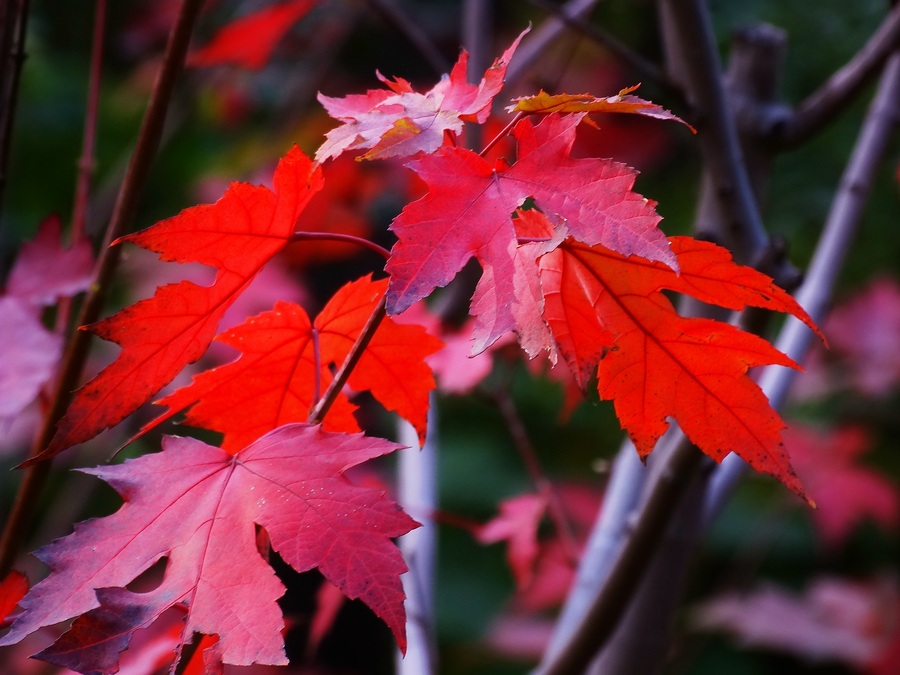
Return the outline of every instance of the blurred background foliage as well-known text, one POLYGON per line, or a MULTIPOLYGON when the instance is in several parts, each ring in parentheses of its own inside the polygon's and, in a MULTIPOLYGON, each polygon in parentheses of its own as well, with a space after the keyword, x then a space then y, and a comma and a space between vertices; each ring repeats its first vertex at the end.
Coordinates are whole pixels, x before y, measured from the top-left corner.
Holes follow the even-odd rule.
MULTIPOLYGON (((509 347, 495 353, 494 373, 470 396, 439 396, 440 528, 437 616, 443 673, 525 673, 534 662, 531 641, 545 638, 551 608, 532 613, 535 621, 520 633, 521 649, 498 648, 498 622, 515 603, 515 586, 500 545, 482 546, 459 521, 484 523, 496 513, 500 500, 534 489, 505 422, 492 399, 497 391, 508 392, 547 475, 558 484, 588 487, 598 498, 622 436, 610 406, 592 400, 564 413, 567 397, 559 383, 532 372, 509 347)), ((337 97, 378 87, 375 70, 429 89, 439 76, 407 38, 367 1, 324 0, 279 43, 270 62, 258 73, 230 66, 187 69, 137 220, 142 228, 194 204, 216 200, 230 180, 268 181, 274 162, 295 142, 311 155, 332 125, 315 99, 316 91, 337 97)), ((727 589, 752 589, 761 579, 799 591, 821 575, 864 580, 886 575, 896 582, 900 571, 897 529, 866 521, 835 546, 824 546, 807 509, 772 480, 751 476, 714 525, 699 555, 673 650, 670 673, 855 673, 848 663, 810 661, 809 655, 740 648, 733 639, 695 629, 690 609, 727 589)), ((0 231, 0 271, 6 272, 18 247, 48 214, 70 215, 83 125, 93 7, 91 2, 32 3, 25 63, 0 231)), ((105 225, 137 130, 177 1, 170 0, 111 2, 105 49, 94 187, 88 226, 96 240, 105 225)), ((785 102, 798 103, 855 53, 882 20, 888 5, 882 0, 852 2, 753 0, 739 3, 713 0, 711 8, 722 53, 726 58, 732 32, 754 22, 770 22, 790 35, 783 90, 785 102)), ((777 159, 765 216, 766 227, 788 239, 793 262, 802 268, 808 262, 870 97, 872 86, 824 132, 806 145, 777 159)), ((696 141, 679 126, 644 119, 608 118, 579 138, 586 148, 630 163, 641 171, 637 190, 658 202, 667 234, 687 233, 691 230, 699 164, 696 141)), ((803 394, 786 416, 825 430, 850 422, 867 427, 874 441, 863 462, 896 486, 900 470, 898 386, 872 396, 835 386, 803 394)), ((392 242, 386 226, 407 200, 421 190, 401 167, 354 165, 335 169, 335 191, 320 212, 336 227, 360 227, 386 246, 392 242)), ((838 302, 848 301, 879 274, 895 279, 900 268, 897 168, 900 147, 894 138, 840 283, 838 302)), ((497 100, 545 89, 608 96, 638 79, 602 47, 569 32, 497 100)), ((388 633, 360 607, 347 606, 320 650, 320 661, 348 672, 391 672, 388 633), (378 666, 360 645, 363 634, 382 657, 378 666)), ((46 495, 45 517, 35 522, 33 548, 69 531, 74 520, 116 509, 117 498, 91 478, 60 475, 46 495)), ((290 272, 314 312, 340 284, 379 267, 368 255, 344 248, 337 251, 297 251, 290 272)), ((591 20, 651 60, 661 59, 654 4, 648 0, 606 0, 591 15, 591 20)), ((395 2, 433 44, 449 66, 456 59, 461 39, 462 1, 395 2)), ((528 2, 490 2, 488 65, 529 22, 539 27, 547 15, 528 2)), ((202 45, 225 23, 255 7, 258 3, 221 0, 208 3, 194 42, 202 45)), ((284 606, 299 616, 310 613, 316 578, 293 582, 284 606)), ((58 468, 103 462, 110 449, 101 442, 63 458, 58 468)), ((639 94, 681 114, 686 113, 655 82, 644 82, 639 94)), ((0 474, 3 510, 11 503, 18 478, 0 474)), ((304 622, 298 619, 292 652, 303 654, 304 622)), ((123 454, 127 456, 154 450, 153 436, 123 454)), ((825 379, 833 356, 818 355, 818 373, 825 379)), ((1 450, 14 464, 23 451, 21 443, 1 450)), ((133 275, 116 297, 117 306, 129 301, 133 275)))

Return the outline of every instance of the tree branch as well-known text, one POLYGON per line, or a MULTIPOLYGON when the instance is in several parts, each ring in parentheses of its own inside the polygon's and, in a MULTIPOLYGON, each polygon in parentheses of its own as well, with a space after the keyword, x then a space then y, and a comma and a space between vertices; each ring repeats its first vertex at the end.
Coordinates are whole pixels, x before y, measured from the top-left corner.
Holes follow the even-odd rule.
POLYGON ((432 69, 439 75, 449 72, 450 64, 427 34, 391 0, 367 0, 372 9, 377 13, 390 25, 408 40, 419 52, 432 69))
MULTIPOLYGON (((836 280, 859 226, 867 199, 878 168, 884 159, 890 135, 900 123, 900 50, 890 57, 832 204, 823 232, 813 256, 805 281, 795 297, 815 321, 821 321, 831 300, 836 280)), ((719 512, 745 469, 743 460, 732 455, 725 460, 712 479, 704 517, 708 523, 719 512)), ((813 335, 801 322, 789 317, 774 346, 798 362, 802 362, 813 340, 813 335)), ((764 371, 759 384, 776 410, 783 406, 790 386, 797 373, 793 369, 770 367, 764 371)))
POLYGON ((595 596, 578 626, 558 653, 536 671, 540 675, 582 675, 597 652, 613 632, 649 566, 659 542, 661 532, 667 531, 671 519, 695 472, 706 459, 689 441, 684 440, 678 446, 649 488, 647 500, 637 516, 630 536, 621 550, 608 574, 599 594, 595 596))
POLYGON ((529 0, 530 3, 550 13, 569 28, 577 31, 605 48, 632 70, 641 80, 653 82, 671 93, 681 94, 658 66, 632 49, 613 35, 593 24, 589 23, 573 13, 567 12, 565 8, 553 4, 547 0, 529 0))
POLYGON ((704 0, 662 0, 660 10, 665 13, 663 21, 667 25, 681 64, 677 75, 682 78, 689 102, 695 111, 695 123, 705 168, 713 182, 712 186, 719 205, 722 233, 728 238, 724 243, 733 253, 738 262, 750 261, 767 247, 769 239, 762 222, 740 146, 736 124, 728 104, 722 70, 710 19, 704 0))
POLYGON ((837 71, 818 89, 797 106, 795 113, 787 120, 768 129, 767 140, 780 149, 793 148, 808 140, 847 108, 848 104, 880 69, 891 54, 900 44, 900 4, 894 4, 889 14, 868 41, 850 61, 837 71))
MULTIPOLYGON (((543 55, 547 47, 563 35, 569 28, 562 18, 552 17, 547 20, 537 29, 520 45, 514 58, 507 71, 506 77, 507 87, 517 81, 524 75, 537 59, 543 55)), ((600 0, 570 0, 560 10, 562 16, 577 19, 584 18, 598 4, 600 0)))
POLYGON ((0 206, 6 185, 8 164, 22 67, 25 57, 24 47, 29 7, 28 0, 4 0, 0 7, 2 11, 0 25, 0 88, 0 206))

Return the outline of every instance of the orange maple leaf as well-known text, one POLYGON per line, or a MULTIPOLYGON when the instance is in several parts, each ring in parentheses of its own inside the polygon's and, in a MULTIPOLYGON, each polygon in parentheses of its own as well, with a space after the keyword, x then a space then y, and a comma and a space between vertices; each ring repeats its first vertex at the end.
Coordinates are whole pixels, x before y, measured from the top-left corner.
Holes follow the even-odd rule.
POLYGON ((781 430, 786 426, 746 371, 751 367, 774 364, 800 369, 797 364, 761 338, 716 320, 680 317, 662 290, 668 289, 731 309, 755 306, 793 314, 817 330, 805 311, 767 276, 731 261, 729 252, 715 245, 682 236, 669 239, 678 258, 680 275, 658 262, 622 255, 600 246, 589 247, 569 239, 540 260, 540 277, 545 299, 544 317, 562 355, 583 388, 598 362, 598 389, 602 399, 613 400, 621 424, 628 432, 642 458, 648 455, 669 425, 667 418, 674 418, 689 439, 714 460, 719 461, 733 451, 758 471, 774 475, 797 494, 806 497, 782 445, 781 430))

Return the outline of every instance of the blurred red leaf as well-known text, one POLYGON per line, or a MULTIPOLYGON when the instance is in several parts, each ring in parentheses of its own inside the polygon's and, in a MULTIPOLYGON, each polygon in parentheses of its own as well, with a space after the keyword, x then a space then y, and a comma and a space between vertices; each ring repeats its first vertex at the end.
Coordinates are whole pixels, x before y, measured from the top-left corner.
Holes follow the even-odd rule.
POLYGON ((188 58, 188 65, 201 67, 225 64, 233 64, 252 70, 260 70, 267 64, 277 44, 297 21, 307 14, 316 4, 315 0, 293 0, 257 10, 232 22, 220 30, 208 45, 191 53, 188 58))
POLYGON ((47 329, 41 321, 41 308, 55 304, 60 298, 73 296, 89 287, 93 266, 93 255, 90 242, 85 239, 69 249, 62 247, 60 220, 55 214, 42 222, 34 239, 23 245, 10 272, 4 295, 0 296, 0 323, 3 327, 0 337, 0 423, 6 424, 8 420, 22 412, 38 395, 43 387, 54 374, 62 350, 62 336, 47 329))
POLYGON ((525 494, 503 500, 500 504, 498 515, 478 529, 475 533, 477 540, 485 545, 502 541, 507 541, 507 559, 519 590, 525 589, 533 579, 535 561, 539 551, 537 534, 539 525, 547 506, 547 496, 538 494, 525 494))
POLYGON ((704 629, 731 633, 745 645, 787 652, 810 662, 839 661, 861 668, 878 662, 898 634, 897 626, 900 615, 900 597, 896 584, 891 582, 857 583, 828 577, 815 580, 801 596, 774 586, 765 586, 745 594, 728 593, 706 602, 695 611, 694 623, 704 629))
POLYGON ((900 381, 900 286, 895 279, 888 277, 877 277, 865 289, 837 307, 831 314, 825 324, 825 329, 835 353, 844 359, 843 369, 846 379, 845 384, 867 395, 880 396, 888 394, 900 381))
POLYGON ((831 546, 840 546, 862 520, 870 517, 887 529, 896 528, 900 515, 900 497, 896 488, 886 477, 858 463, 860 456, 871 446, 871 440, 863 429, 856 427, 844 427, 826 433, 795 424, 784 432, 784 442, 798 475, 818 508, 810 513, 825 544, 831 546))

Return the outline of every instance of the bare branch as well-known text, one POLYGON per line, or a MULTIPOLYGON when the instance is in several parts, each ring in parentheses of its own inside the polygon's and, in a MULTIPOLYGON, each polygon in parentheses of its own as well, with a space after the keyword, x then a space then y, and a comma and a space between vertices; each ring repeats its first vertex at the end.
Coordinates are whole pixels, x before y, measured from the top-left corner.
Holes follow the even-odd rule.
POLYGON ((571 13, 567 13, 564 8, 553 4, 547 0, 528 0, 533 4, 549 12, 568 27, 575 30, 604 47, 631 69, 640 78, 644 81, 649 81, 673 92, 677 91, 659 67, 632 49, 613 35, 593 24, 587 22, 571 13))
POLYGON ((450 64, 427 34, 391 0, 367 0, 370 6, 390 25, 406 38, 420 53, 432 69, 439 75, 449 72, 450 64))
MULTIPOLYGON (((860 223, 865 205, 878 168, 884 159, 890 135, 900 123, 900 52, 895 52, 888 62, 850 160, 841 181, 805 280, 795 297, 815 321, 821 321, 830 302, 838 275, 860 223)), ((729 456, 715 474, 711 483, 706 508, 706 521, 710 522, 721 509, 745 468, 744 462, 735 456, 729 456)), ((789 318, 776 342, 776 347, 801 364, 813 340, 812 334, 801 322, 789 318)), ((796 372, 790 369, 770 367, 763 374, 760 384, 775 409, 782 407, 796 372)))
POLYGON ((565 645, 553 658, 538 669, 538 675, 583 675, 587 667, 614 630, 649 566, 660 539, 660 533, 667 531, 673 515, 699 466, 705 461, 705 457, 687 440, 679 444, 649 489, 647 501, 637 516, 631 536, 621 550, 607 576, 600 593, 595 596, 584 617, 565 645))
POLYGON ((29 7, 28 0, 4 0, 0 6, 0 69, 0 204, 6 183, 7 171, 22 65, 25 58, 24 45, 29 7))
MULTIPOLYGON (((519 80, 528 70, 538 58, 543 55, 547 47, 563 35, 568 29, 567 25, 561 18, 553 17, 546 21, 528 37, 518 49, 515 57, 507 71, 506 80, 508 85, 519 80)), ((576 19, 580 19, 584 17, 598 4, 599 0, 570 0, 563 7, 561 11, 563 16, 576 19)))
POLYGON ((801 144, 820 131, 838 115, 880 69, 891 54, 900 44, 900 4, 895 4, 890 13, 864 46, 850 60, 798 106, 794 115, 785 122, 770 129, 770 140, 780 149, 789 149, 801 144))

